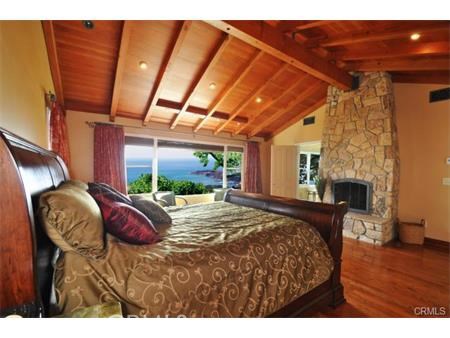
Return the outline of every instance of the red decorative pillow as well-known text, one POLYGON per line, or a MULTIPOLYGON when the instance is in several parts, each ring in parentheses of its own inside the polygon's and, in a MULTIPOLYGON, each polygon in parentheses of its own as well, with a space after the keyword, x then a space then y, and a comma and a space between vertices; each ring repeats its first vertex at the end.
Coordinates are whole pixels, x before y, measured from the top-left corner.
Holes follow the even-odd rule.
POLYGON ((100 202, 99 204, 104 221, 106 231, 123 241, 133 244, 152 244, 160 241, 161 239, 150 220, 143 214, 132 206, 119 202, 111 201, 113 202, 100 202))
POLYGON ((133 244, 152 244, 160 241, 161 239, 158 234, 151 221, 142 213, 135 208, 127 204, 115 201, 111 199, 109 194, 101 193, 93 194, 91 193, 99 206, 101 211, 106 231, 123 241, 133 244))
POLYGON ((110 200, 123 203, 131 206, 132 202, 130 198, 124 194, 118 191, 112 187, 104 183, 94 183, 90 182, 89 184, 88 182, 88 192, 95 197, 94 195, 98 195, 102 194, 110 200))

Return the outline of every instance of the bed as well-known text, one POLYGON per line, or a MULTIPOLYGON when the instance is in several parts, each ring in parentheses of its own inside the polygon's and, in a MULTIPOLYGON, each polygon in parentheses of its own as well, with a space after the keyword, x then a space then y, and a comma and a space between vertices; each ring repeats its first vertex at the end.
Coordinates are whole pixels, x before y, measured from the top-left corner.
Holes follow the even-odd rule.
POLYGON ((337 306, 344 301, 343 288, 340 279, 340 270, 342 246, 342 221, 347 208, 346 204, 330 205, 234 191, 227 194, 225 201, 170 209, 174 224, 163 231, 163 241, 149 246, 134 246, 122 243, 111 236, 108 237, 108 253, 102 262, 95 262, 71 252, 61 255, 43 231, 34 213, 39 195, 54 188, 69 178, 66 166, 58 156, 1 129, 0 153, 3 191, 9 194, 0 198, 1 222, 1 273, 0 310, 2 316, 14 313, 29 317, 40 317, 72 311, 111 300, 119 300, 123 305, 125 315, 147 317, 228 317, 299 316, 319 305, 337 306))

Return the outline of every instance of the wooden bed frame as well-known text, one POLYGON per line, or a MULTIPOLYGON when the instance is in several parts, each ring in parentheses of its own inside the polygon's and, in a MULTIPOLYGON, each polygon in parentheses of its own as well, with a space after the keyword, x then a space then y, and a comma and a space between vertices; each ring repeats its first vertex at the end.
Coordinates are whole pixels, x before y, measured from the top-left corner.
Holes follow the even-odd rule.
MULTIPOLYGON (((57 155, 33 144, 5 130, 0 128, 0 171, 1 175, 0 222, 0 316, 6 316, 10 314, 17 314, 27 317, 46 317, 53 313, 51 307, 51 295, 53 276, 53 261, 57 251, 55 246, 48 238, 35 216, 35 212, 40 194, 53 189, 69 178, 67 167, 57 155)), ((335 307, 344 302, 343 288, 340 279, 342 244, 342 233, 343 217, 347 210, 347 204, 332 205, 237 192, 226 197, 229 202, 258 208, 303 219, 316 227, 328 245, 334 260, 334 269, 330 279, 272 315, 274 317, 284 317, 299 316, 317 306, 328 305, 335 307)))

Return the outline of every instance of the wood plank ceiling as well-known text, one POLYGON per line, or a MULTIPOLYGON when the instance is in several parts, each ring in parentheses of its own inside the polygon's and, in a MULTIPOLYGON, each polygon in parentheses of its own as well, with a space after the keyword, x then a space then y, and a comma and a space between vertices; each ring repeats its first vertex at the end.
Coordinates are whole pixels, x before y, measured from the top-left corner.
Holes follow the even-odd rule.
POLYGON ((353 83, 350 72, 365 71, 390 71, 394 81, 424 83, 449 83, 449 21, 302 21, 94 21, 94 29, 87 29, 81 21, 44 21, 43 26, 56 93, 65 109, 110 115, 111 122, 118 116, 142 120, 144 125, 153 122, 165 123, 171 130, 181 126, 191 127, 194 133, 203 129, 235 135, 259 136, 269 138, 324 104, 328 85, 349 89, 353 83), (416 32, 421 37, 414 41, 409 37, 416 32), (139 67, 144 62, 145 69, 139 67))

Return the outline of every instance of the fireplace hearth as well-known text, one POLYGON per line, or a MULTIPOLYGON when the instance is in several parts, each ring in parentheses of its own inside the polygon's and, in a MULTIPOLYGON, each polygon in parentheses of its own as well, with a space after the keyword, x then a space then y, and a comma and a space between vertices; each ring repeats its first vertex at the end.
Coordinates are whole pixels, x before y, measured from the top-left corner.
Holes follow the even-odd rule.
POLYGON ((348 203, 350 211, 366 214, 370 214, 371 201, 372 195, 372 183, 361 180, 355 179, 340 179, 332 182, 333 202, 338 203, 344 201, 348 203))

